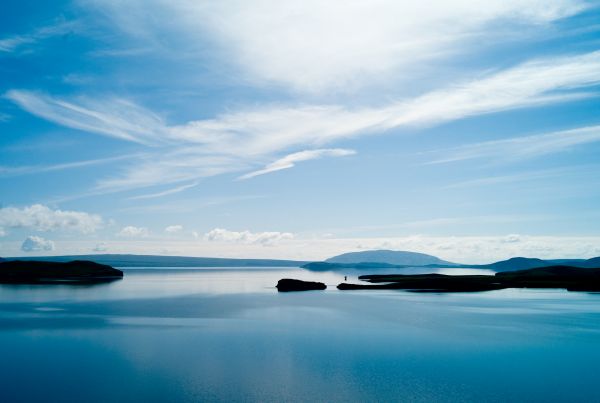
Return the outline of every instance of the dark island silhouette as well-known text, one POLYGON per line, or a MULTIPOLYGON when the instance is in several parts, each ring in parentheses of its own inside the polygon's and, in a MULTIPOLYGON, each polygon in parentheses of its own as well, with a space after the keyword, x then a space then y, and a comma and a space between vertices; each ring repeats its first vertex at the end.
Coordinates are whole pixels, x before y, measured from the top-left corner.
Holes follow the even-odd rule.
POLYGON ((123 278, 123 272, 108 265, 100 264, 90 261, 78 260, 67 262, 29 261, 13 260, 15 261, 0 261, 0 284, 95 284, 115 281, 123 278))
POLYGON ((564 266, 588 268, 600 267, 600 257, 588 259, 559 259, 545 260, 536 258, 516 257, 505 260, 487 264, 464 264, 448 262, 433 256, 414 252, 383 250, 373 250, 375 251, 352 252, 333 257, 324 261, 307 263, 301 266, 307 270, 316 271, 370 270, 398 269, 419 267, 428 268, 463 268, 484 269, 499 272, 512 271, 553 266, 564 266))
POLYGON ((560 265, 530 269, 497 273, 493 276, 479 275, 453 275, 431 274, 405 275, 363 275, 358 278, 371 284, 355 284, 341 283, 336 287, 341 290, 382 289, 391 289, 406 290, 418 292, 467 292, 496 290, 508 288, 560 288, 572 291, 600 291, 600 268, 585 268, 560 265))
POLYGON ((278 281, 276 288, 277 288, 279 292, 299 291, 320 290, 324 290, 328 287, 324 283, 318 282, 305 281, 294 279, 282 279, 278 281))

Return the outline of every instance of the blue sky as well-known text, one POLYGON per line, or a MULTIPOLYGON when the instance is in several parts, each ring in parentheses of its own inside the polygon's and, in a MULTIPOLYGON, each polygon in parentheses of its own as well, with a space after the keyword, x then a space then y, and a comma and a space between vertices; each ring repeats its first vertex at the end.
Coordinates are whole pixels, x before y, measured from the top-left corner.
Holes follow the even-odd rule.
POLYGON ((385 247, 427 252, 455 261, 480 262, 518 255, 548 257, 600 256, 600 100, 600 3, 589 1, 489 0, 483 8, 478 1, 321 1, 150 1, 83 0, 6 3, 0 19, 0 256, 112 252, 318 259, 343 251, 385 247))

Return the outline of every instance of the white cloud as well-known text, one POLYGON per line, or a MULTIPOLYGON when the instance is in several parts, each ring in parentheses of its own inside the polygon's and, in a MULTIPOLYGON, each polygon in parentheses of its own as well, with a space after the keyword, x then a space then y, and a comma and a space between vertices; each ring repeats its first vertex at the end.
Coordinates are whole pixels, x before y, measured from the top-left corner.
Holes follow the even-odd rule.
POLYGON ((270 246, 278 243, 281 241, 294 239, 294 234, 286 232, 261 232, 253 233, 249 231, 245 231, 237 232, 219 228, 215 228, 205 234, 204 238, 208 241, 221 242, 233 242, 238 243, 259 244, 265 246, 270 246))
POLYGON ((93 251, 98 252, 104 252, 108 250, 108 246, 105 242, 101 242, 97 244, 96 245, 93 249, 93 251))
POLYGON ((119 156, 95 159, 63 163, 51 165, 25 166, 0 166, 0 176, 16 176, 41 173, 58 171, 81 168, 90 166, 99 165, 125 160, 132 160, 137 156, 129 154, 130 155, 123 155, 119 156))
POLYGON ((149 231, 146 227, 124 226, 117 234, 117 236, 124 237, 132 238, 141 237, 145 237, 149 236, 149 231))
POLYGON ((454 57, 464 57, 473 51, 497 42, 511 42, 532 35, 532 30, 543 31, 546 25, 582 11, 586 5, 585 0, 557 0, 550 2, 535 0, 487 0, 484 7, 479 0, 434 0, 426 2, 415 0, 396 1, 390 0, 342 0, 322 2, 318 0, 292 1, 264 0, 253 1, 235 0, 214 2, 191 0, 182 0, 174 2, 133 0, 128 2, 114 1, 95 2, 123 31, 162 50, 160 38, 167 36, 171 39, 169 43, 190 58, 206 57, 207 45, 198 53, 197 44, 209 41, 218 47, 217 56, 239 68, 236 73, 257 84, 276 83, 301 92, 323 92, 328 90, 360 87, 373 82, 406 79, 424 66, 454 57), (148 9, 163 19, 148 18, 148 9))
POLYGON ((193 182, 193 183, 180 186, 174 188, 168 189, 164 191, 150 194, 146 194, 132 197, 129 198, 129 200, 133 200, 148 199, 157 198, 165 196, 182 192, 186 190, 194 187, 198 185, 198 182, 193 182))
POLYGON ((536 157, 553 153, 564 151, 576 146, 600 141, 600 126, 591 126, 575 129, 542 134, 471 144, 438 152, 444 154, 444 157, 430 162, 430 164, 446 163, 474 159, 494 159, 502 161, 511 161, 536 157))
POLYGON ((41 237, 35 236, 28 236, 24 241, 21 246, 21 250, 25 252, 46 251, 51 251, 55 249, 55 245, 53 241, 41 237))
POLYGON ((6 229, 13 228, 23 228, 32 229, 40 231, 66 230, 79 232, 85 234, 92 233, 103 226, 103 219, 98 215, 77 211, 72 211, 54 210, 46 206, 39 204, 35 204, 24 208, 10 207, 0 208, 0 228, 6 229))
POLYGON ((83 97, 77 99, 72 102, 54 98, 38 93, 21 90, 11 90, 6 93, 5 97, 16 103, 23 109, 35 115, 63 126, 116 138, 123 140, 147 144, 159 142, 163 136, 164 123, 161 118, 146 109, 139 107, 126 99, 113 99, 102 101, 98 101, 83 97))
POLYGON ((479 78, 430 92, 411 99, 392 102, 378 107, 348 108, 340 105, 268 106, 228 113, 213 118, 169 126, 149 111, 125 101, 116 104, 110 100, 83 101, 84 105, 23 91, 10 91, 7 96, 21 106, 32 113, 63 125, 102 134, 109 134, 126 140, 149 143, 162 147, 131 164, 120 176, 104 179, 98 183, 98 189, 104 192, 196 180, 200 178, 250 169, 260 162, 294 148, 320 145, 361 135, 378 134, 395 129, 429 126, 477 115, 567 101, 597 94, 581 92, 584 88, 600 83, 600 51, 579 55, 535 60, 479 78))
POLYGON ((513 183, 531 181, 542 180, 559 176, 574 170, 569 168, 563 168, 561 169, 554 169, 542 170, 527 172, 520 172, 516 174, 490 176, 454 183, 444 186, 443 189, 451 189, 462 188, 477 187, 493 185, 509 184, 513 183))
POLYGON ((183 231, 183 226, 181 225, 170 225, 165 228, 165 232, 171 234, 177 233, 183 231))
POLYGON ((502 242, 507 243, 513 243, 520 242, 522 241, 522 237, 518 234, 509 234, 502 239, 502 242))
MULTIPOLYGON (((97 183, 96 191, 100 193, 141 188, 158 185, 178 183, 214 176, 243 169, 248 166, 242 159, 217 154, 209 155, 203 148, 186 145, 178 149, 151 155, 132 164, 124 170, 122 176, 102 179, 97 183)), ((165 196, 165 192, 150 194, 151 198, 165 196)), ((174 189, 181 191, 191 187, 187 185, 183 185, 174 189)))
POLYGON ((52 25, 41 27, 27 34, 10 36, 0 39, 0 52, 5 52, 9 53, 17 51, 20 48, 33 45, 38 42, 55 36, 66 34, 79 27, 78 22, 74 21, 68 22, 60 22, 54 25, 52 25))
POLYGON ((356 153, 354 150, 340 149, 318 149, 316 150, 306 150, 290 154, 269 164, 263 169, 251 172, 247 174, 240 176, 239 179, 247 179, 281 170, 288 169, 294 167, 296 162, 307 161, 307 160, 318 159, 324 157, 336 157, 352 155, 356 153))

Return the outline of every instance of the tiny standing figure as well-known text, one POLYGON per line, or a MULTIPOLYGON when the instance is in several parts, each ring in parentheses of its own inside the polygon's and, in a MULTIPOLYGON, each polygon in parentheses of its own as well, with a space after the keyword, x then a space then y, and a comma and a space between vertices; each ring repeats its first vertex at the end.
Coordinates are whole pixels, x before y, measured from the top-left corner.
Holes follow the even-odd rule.
POLYGON ((347 281, 347 276, 345 276, 344 279, 344 281, 347 281))

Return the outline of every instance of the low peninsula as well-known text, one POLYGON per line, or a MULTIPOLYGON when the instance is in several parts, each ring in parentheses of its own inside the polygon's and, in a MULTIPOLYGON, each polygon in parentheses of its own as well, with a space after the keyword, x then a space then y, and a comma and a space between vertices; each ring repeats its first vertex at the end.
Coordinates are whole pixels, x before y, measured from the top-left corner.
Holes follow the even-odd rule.
POLYGON ((110 266, 89 261, 77 260, 68 262, 24 261, 14 260, 16 261, 4 261, 0 262, 0 284, 93 284, 109 282, 123 278, 123 272, 110 266))
POLYGON ((380 289, 395 289, 419 292, 470 292, 496 290, 510 288, 561 288, 570 291, 600 291, 600 268, 584 268, 568 266, 551 266, 531 269, 497 273, 493 275, 450 275, 434 274, 400 275, 396 274, 388 275, 363 275, 358 278, 371 284, 355 284, 341 283, 336 287, 341 290, 380 289))

